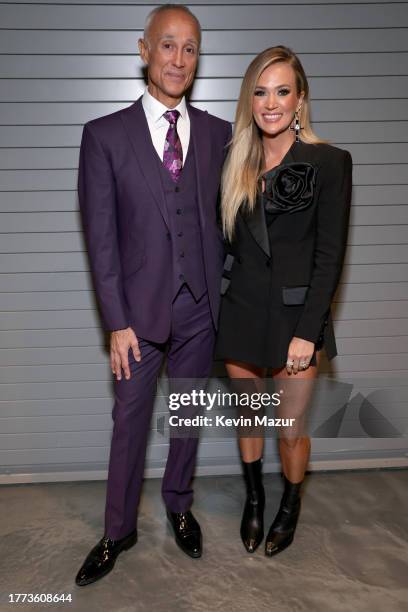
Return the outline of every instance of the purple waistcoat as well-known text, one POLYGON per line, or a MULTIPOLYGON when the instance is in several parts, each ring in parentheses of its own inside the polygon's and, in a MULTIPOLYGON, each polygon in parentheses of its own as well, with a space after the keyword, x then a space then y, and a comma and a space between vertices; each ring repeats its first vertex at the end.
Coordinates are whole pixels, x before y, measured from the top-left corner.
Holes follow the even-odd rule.
POLYGON ((177 184, 172 178, 169 172, 157 157, 158 167, 163 187, 169 222, 169 232, 168 237, 172 244, 172 264, 173 300, 184 282, 188 285, 196 300, 203 296, 207 289, 205 275, 201 234, 199 219, 197 192, 197 182, 195 169, 194 148, 191 142, 188 150, 184 166, 177 184))

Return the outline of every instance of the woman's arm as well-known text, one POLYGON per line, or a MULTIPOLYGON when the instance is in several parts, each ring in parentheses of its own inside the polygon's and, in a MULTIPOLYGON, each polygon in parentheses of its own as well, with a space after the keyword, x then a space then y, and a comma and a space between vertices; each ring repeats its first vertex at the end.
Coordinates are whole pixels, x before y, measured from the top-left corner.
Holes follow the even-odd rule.
POLYGON ((349 219, 352 185, 352 159, 350 153, 344 150, 334 149, 337 154, 328 155, 325 163, 320 170, 321 178, 320 192, 318 196, 317 223, 317 231, 314 255, 314 267, 305 305, 294 334, 296 337, 316 343, 322 328, 339 280, 343 263, 346 245, 349 219))

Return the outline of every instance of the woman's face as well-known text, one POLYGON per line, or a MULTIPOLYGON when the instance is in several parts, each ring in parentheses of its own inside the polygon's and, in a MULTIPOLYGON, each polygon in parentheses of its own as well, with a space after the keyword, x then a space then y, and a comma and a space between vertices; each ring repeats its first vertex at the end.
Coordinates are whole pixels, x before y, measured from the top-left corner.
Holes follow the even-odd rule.
POLYGON ((270 66, 264 70, 259 79, 256 86, 253 99, 253 116, 256 123, 264 135, 272 136, 276 136, 288 129, 292 122, 294 117, 295 111, 300 109, 303 92, 299 97, 296 88, 296 79, 294 70, 287 62, 278 62, 270 66))

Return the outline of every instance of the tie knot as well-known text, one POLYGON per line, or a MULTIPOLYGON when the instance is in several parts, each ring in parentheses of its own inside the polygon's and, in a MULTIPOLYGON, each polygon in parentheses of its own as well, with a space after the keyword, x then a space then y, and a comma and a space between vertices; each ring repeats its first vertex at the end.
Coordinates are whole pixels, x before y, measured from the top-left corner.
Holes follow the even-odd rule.
POLYGON ((170 110, 166 112, 163 115, 170 124, 171 125, 175 125, 177 122, 178 118, 180 114, 178 110, 170 110))

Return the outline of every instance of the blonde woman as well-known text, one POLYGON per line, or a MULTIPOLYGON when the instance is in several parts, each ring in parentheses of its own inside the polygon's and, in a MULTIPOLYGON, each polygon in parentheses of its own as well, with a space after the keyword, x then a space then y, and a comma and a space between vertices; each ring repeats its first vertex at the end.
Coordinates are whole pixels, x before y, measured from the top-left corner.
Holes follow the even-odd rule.
MULTIPOLYGON (((230 379, 263 379, 268 371, 283 384, 299 380, 305 383, 304 392, 292 388, 292 411, 301 419, 305 412, 310 388, 317 376, 320 352, 324 345, 329 360, 337 354, 330 307, 339 279, 345 251, 352 186, 352 160, 349 152, 327 144, 315 135, 310 124, 309 86, 299 58, 287 47, 275 46, 262 52, 250 64, 243 79, 236 115, 235 131, 223 173, 221 209, 223 228, 228 247, 225 265, 216 357, 224 359, 230 379)), ((284 484, 284 491, 278 512, 266 538, 264 554, 271 556, 283 550, 292 542, 300 510, 300 490, 310 454, 310 437, 301 432, 278 439, 284 484)), ((262 480, 263 437, 241 437, 240 447, 247 494, 241 525, 241 536, 247 552, 254 552, 264 537, 263 517, 265 498, 262 480)))

